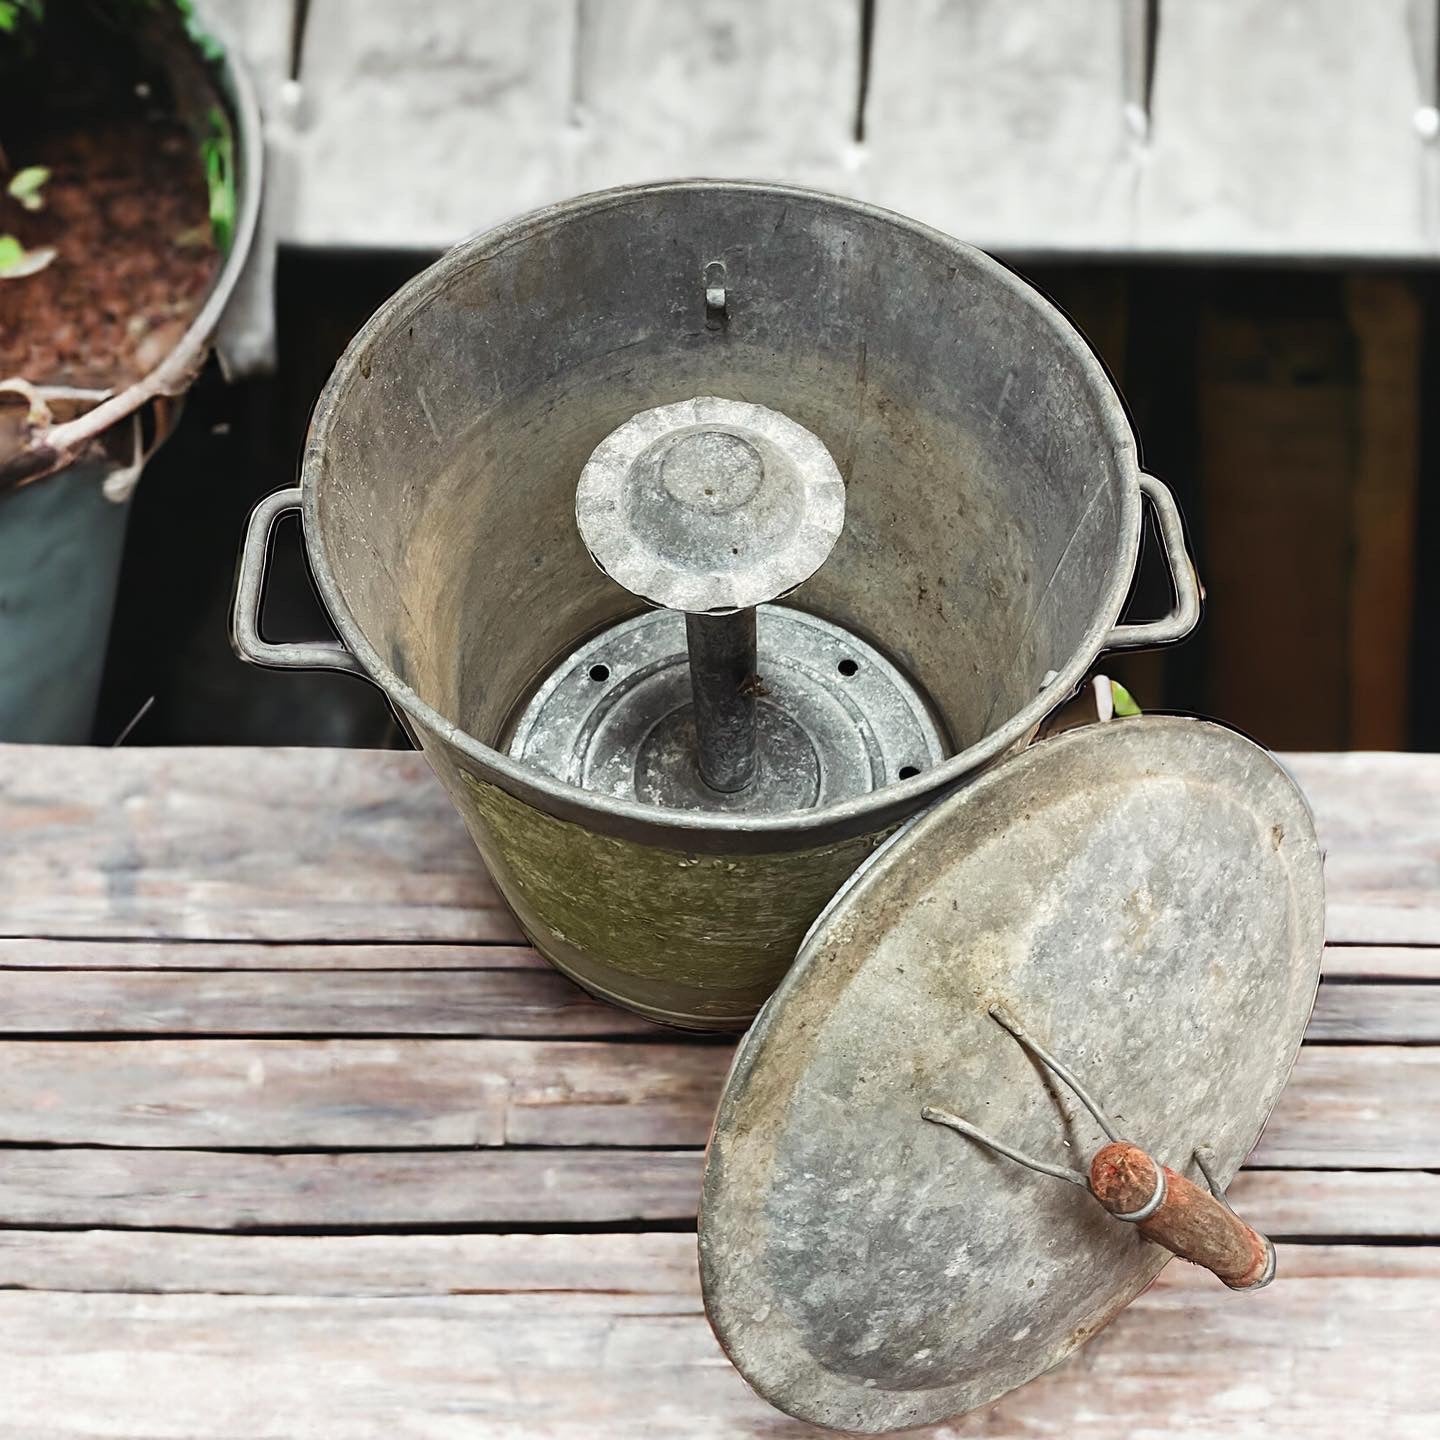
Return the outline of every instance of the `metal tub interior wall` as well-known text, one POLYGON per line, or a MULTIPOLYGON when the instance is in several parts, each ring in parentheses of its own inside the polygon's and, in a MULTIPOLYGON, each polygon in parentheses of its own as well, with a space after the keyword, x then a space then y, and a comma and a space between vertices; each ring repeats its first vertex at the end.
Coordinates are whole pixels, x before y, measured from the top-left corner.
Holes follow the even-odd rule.
POLYGON ((634 601, 587 558, 574 523, 575 483, 594 445, 637 410, 710 393, 780 409, 825 441, 848 484, 846 529, 827 565, 788 600, 871 639, 921 683, 960 758, 1034 702, 1049 671, 1077 680, 1115 621, 1134 567, 1140 507, 1133 436, 1099 365, 1057 312, 992 260, 937 233, 867 207, 781 187, 693 182, 588 196, 460 246, 383 308, 351 346, 318 406, 304 465, 306 537, 322 593, 350 648, 404 709, 526 929, 545 953, 595 991, 681 1024, 745 1024, 784 971, 814 915, 875 842, 969 765, 873 797, 841 818, 822 811, 742 830, 622 816, 574 791, 557 805, 495 764, 509 718, 540 675, 581 638, 634 610, 634 601), (723 262, 728 314, 706 319, 705 275, 723 262))

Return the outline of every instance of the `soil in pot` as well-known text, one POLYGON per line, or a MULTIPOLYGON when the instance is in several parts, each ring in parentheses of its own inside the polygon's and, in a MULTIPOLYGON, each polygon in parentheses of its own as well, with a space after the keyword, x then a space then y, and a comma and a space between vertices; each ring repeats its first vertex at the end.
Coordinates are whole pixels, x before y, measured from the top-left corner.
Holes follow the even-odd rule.
POLYGON ((20 377, 36 385, 119 391, 151 371, 179 341, 216 278, 234 197, 230 123, 186 26, 188 9, 168 0, 42 0, 11 0, 0 7, 0 378, 20 377))

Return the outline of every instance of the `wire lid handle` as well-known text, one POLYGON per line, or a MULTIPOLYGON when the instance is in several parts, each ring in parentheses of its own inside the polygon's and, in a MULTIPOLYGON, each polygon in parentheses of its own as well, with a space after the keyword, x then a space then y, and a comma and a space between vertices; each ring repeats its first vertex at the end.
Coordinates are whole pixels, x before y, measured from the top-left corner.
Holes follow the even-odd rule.
POLYGON ((1203 1188, 1156 1160, 1146 1150, 1120 1136, 1117 1126, 1072 1071, 1034 1040, 1004 1007, 991 1006, 990 1017, 1075 1094, 1110 1140, 1093 1156, 1088 1173, 1035 1158, 983 1132, 963 1118, 929 1105, 922 1110, 922 1118, 945 1126, 1034 1171, 1084 1187, 1114 1218, 1136 1225, 1141 1235, 1184 1259, 1208 1269, 1233 1290, 1261 1289, 1274 1278, 1276 1261, 1273 1243, 1236 1214, 1225 1199, 1206 1149, 1198 1148, 1194 1153, 1209 1188, 1203 1188))

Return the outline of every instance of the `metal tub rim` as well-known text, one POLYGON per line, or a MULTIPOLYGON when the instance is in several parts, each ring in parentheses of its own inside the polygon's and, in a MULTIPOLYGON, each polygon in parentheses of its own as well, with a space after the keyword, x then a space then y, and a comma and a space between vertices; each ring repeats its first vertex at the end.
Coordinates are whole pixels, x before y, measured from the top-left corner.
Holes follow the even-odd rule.
MULTIPOLYGON (((782 851, 889 828, 1017 744, 1076 688, 1101 652, 1118 642, 1113 634, 1133 579, 1139 551, 1142 484, 1159 485, 1142 473, 1130 420, 1104 366, 1069 320, 1041 294, 983 251, 921 222, 868 203, 805 187, 760 182, 695 178, 619 187, 583 195, 520 216, 463 241, 381 304, 348 345, 316 403, 305 442, 299 486, 305 545, 318 591, 343 645, 362 672, 418 727, 439 737, 475 768, 476 775, 541 810, 599 831, 669 848, 758 852, 782 851), (980 740, 923 774, 823 808, 763 816, 683 811, 614 799, 538 773, 468 734, 423 700, 375 651, 351 614, 319 540, 318 487, 331 426, 371 347, 398 329, 452 279, 534 234, 587 214, 633 203, 650 195, 697 189, 763 193, 843 209, 904 228, 923 240, 963 255, 1055 331, 1091 383, 1122 478, 1115 555, 1083 640, 1056 675, 1026 706, 980 740)), ((1195 608, 1183 593, 1171 628, 1193 629, 1195 608)), ((1118 643, 1150 643, 1136 635, 1118 643)), ((1155 634, 1154 643, 1177 636, 1155 634)))

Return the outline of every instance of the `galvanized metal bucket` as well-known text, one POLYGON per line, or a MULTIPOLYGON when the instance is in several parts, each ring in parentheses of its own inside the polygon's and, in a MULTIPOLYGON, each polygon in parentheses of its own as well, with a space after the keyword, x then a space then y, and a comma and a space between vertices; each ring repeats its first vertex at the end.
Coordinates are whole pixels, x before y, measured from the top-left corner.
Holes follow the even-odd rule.
POLYGON ((520 219, 459 246, 382 307, 348 348, 316 407, 298 488, 269 496, 254 512, 242 555, 232 635, 239 655, 262 666, 348 670, 380 685, 425 751, 525 930, 548 959, 596 994, 662 1020, 702 1028, 744 1027, 786 971, 817 912, 876 845, 909 815, 1028 739, 1104 650, 1174 641, 1195 626, 1200 602, 1178 515, 1166 488, 1138 470, 1134 435, 1102 367, 1067 321, 1032 289, 986 255, 921 225, 856 202, 774 185, 685 181, 591 195, 520 219), (541 675, 580 640, 636 610, 636 600, 591 564, 575 527, 575 485, 595 445, 637 411, 699 395, 734 397, 781 410, 825 442, 847 483, 847 526, 828 563, 789 600, 874 642, 928 694, 953 746, 942 765, 862 797, 806 811, 764 816, 666 810, 580 789, 522 766, 503 752, 513 718, 541 675), (279 515, 298 508, 318 588, 341 643, 270 644, 256 628, 269 535, 279 515), (1160 621, 1118 624, 1135 569, 1145 498, 1154 508, 1174 579, 1175 611, 1160 621), (719 262, 726 277, 726 323, 707 315, 706 275, 719 262))

